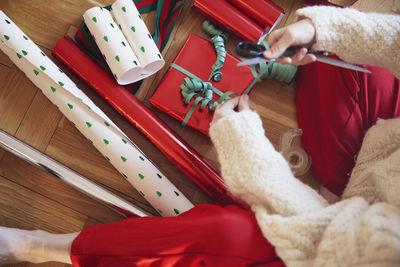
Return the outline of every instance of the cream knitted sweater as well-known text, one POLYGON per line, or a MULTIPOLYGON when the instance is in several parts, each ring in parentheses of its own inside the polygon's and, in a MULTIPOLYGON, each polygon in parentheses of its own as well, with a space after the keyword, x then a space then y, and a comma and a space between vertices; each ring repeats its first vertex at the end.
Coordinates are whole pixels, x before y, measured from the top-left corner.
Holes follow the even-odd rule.
MULTIPOLYGON (((210 135, 216 147, 221 165, 222 176, 231 192, 248 203, 254 212, 259 225, 264 235, 276 248, 277 253, 288 266, 400 266, 400 119, 381 120, 367 132, 348 185, 340 202, 330 205, 315 191, 295 178, 286 162, 265 136, 261 121, 257 113, 250 111, 242 111, 223 118, 211 126, 210 135)), ((372 14, 365 14, 349 9, 340 10, 330 7, 310 7, 298 10, 297 16, 311 18, 317 30, 315 49, 333 52, 348 61, 356 63, 369 63, 388 67, 398 78, 400 73, 400 16, 372 14)))

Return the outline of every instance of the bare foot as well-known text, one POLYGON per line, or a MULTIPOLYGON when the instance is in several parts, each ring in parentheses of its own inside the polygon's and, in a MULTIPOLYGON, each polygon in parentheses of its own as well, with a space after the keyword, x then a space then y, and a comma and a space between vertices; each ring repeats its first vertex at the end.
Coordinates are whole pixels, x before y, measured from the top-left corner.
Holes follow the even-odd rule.
POLYGON ((55 261, 67 263, 71 263, 70 256, 70 250, 72 242, 79 233, 63 234, 53 234, 40 230, 30 231, 12 228, 2 227, 0 225, 0 264, 6 264, 26 261, 34 263, 39 263, 49 261, 55 261))
POLYGON ((18 262, 25 261, 27 257, 28 257, 33 245, 29 237, 29 231, 11 228, 1 227, 0 225, 0 264, 14 263, 18 262))

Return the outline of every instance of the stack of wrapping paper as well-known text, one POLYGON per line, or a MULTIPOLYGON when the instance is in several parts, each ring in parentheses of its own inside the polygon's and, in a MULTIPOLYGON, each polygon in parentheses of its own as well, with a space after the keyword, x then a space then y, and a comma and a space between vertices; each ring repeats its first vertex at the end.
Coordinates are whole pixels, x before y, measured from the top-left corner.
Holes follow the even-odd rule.
POLYGON ((0 10, 0 48, 26 75, 61 112, 73 123, 84 136, 90 140, 93 144, 111 163, 144 197, 162 216, 173 216, 188 210, 193 206, 188 200, 146 157, 98 107, 51 61, 18 27, 0 10))
MULTIPOLYGON (((132 0, 137 8, 140 14, 144 14, 154 10, 156 14, 154 21, 155 28, 154 30, 153 39, 160 51, 162 51, 168 41, 172 31, 182 10, 183 0, 132 0)), ((82 48, 92 56, 99 60, 103 59, 101 54, 96 45, 85 23, 83 21, 75 34, 75 40, 79 45, 82 48)), ((103 8, 111 10, 111 5, 103 8)))
POLYGON ((104 8, 100 7, 95 7, 88 10, 83 15, 84 21, 97 45, 103 57, 110 69, 117 82, 122 85, 129 84, 143 79, 155 73, 163 67, 164 61, 157 47, 142 18, 134 4, 131 0, 117 0, 112 6, 111 12, 104 8))

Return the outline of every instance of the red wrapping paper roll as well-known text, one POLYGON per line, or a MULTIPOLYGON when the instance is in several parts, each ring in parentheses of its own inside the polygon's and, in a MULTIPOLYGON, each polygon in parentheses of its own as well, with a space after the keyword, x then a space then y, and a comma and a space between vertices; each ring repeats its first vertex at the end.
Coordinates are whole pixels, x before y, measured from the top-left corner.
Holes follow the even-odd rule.
POLYGON ((268 0, 228 0, 230 3, 245 14, 262 27, 265 28, 269 28, 277 22, 277 20, 281 18, 284 14, 284 10, 278 6, 274 3, 268 0))
POLYGON ((163 122, 147 107, 131 94, 123 87, 117 84, 113 77, 107 73, 76 45, 72 39, 68 37, 64 37, 58 41, 52 53, 56 58, 66 65, 72 70, 111 105, 122 115, 150 139, 162 153, 184 173, 187 177, 201 188, 206 193, 215 200, 219 200, 221 204, 225 204, 234 203, 222 179, 217 171, 200 155, 163 122))
POLYGON ((250 19, 230 4, 224 0, 195 0, 193 5, 198 11, 204 15, 222 26, 229 31, 236 35, 240 38, 244 40, 253 42, 257 41, 263 32, 264 29, 250 19))

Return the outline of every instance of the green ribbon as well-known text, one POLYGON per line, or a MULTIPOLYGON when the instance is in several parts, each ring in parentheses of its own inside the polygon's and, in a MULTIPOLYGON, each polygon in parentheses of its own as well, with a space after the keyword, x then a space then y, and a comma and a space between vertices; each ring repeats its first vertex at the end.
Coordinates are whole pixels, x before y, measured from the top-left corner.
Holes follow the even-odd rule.
POLYGON ((212 86, 212 85, 209 81, 205 82, 196 76, 180 66, 174 63, 173 62, 170 66, 176 69, 184 74, 189 77, 184 78, 184 82, 181 86, 181 92, 182 96, 185 100, 185 104, 189 104, 193 98, 195 99, 190 109, 181 124, 185 126, 199 103, 201 103, 200 110, 204 110, 208 106, 210 111, 214 111, 217 105, 225 102, 233 98, 229 96, 231 95, 238 96, 238 94, 232 91, 228 91, 224 93, 212 86), (216 101, 212 101, 213 97, 213 92, 221 97, 216 101))
POLYGON ((221 69, 225 61, 226 53, 226 51, 224 43, 228 41, 228 34, 218 29, 212 24, 207 20, 202 23, 202 28, 211 38, 211 40, 214 45, 215 50, 217 54, 217 58, 215 63, 211 66, 211 73, 209 77, 208 81, 212 79, 216 82, 222 80, 222 74, 221 69))
POLYGON ((212 79, 216 82, 218 82, 222 80, 222 74, 221 69, 225 61, 226 55, 226 50, 224 44, 224 40, 221 36, 217 35, 211 38, 211 39, 214 45, 215 51, 216 49, 217 57, 216 62, 211 66, 211 70, 212 70, 208 79, 208 81, 212 79))
MULTIPOLYGON (((279 81, 289 83, 293 80, 298 69, 298 67, 294 65, 285 65, 274 62, 274 60, 271 60, 271 61, 254 65, 251 66, 252 71, 256 71, 257 68, 259 72, 258 76, 262 79, 275 79, 279 81)), ((263 44, 268 51, 269 48, 269 44, 265 41, 263 41, 263 44)))
POLYGON ((228 42, 229 36, 227 33, 215 27, 210 21, 207 20, 202 23, 202 29, 211 37, 218 35, 222 37, 223 38, 225 43, 228 42))

